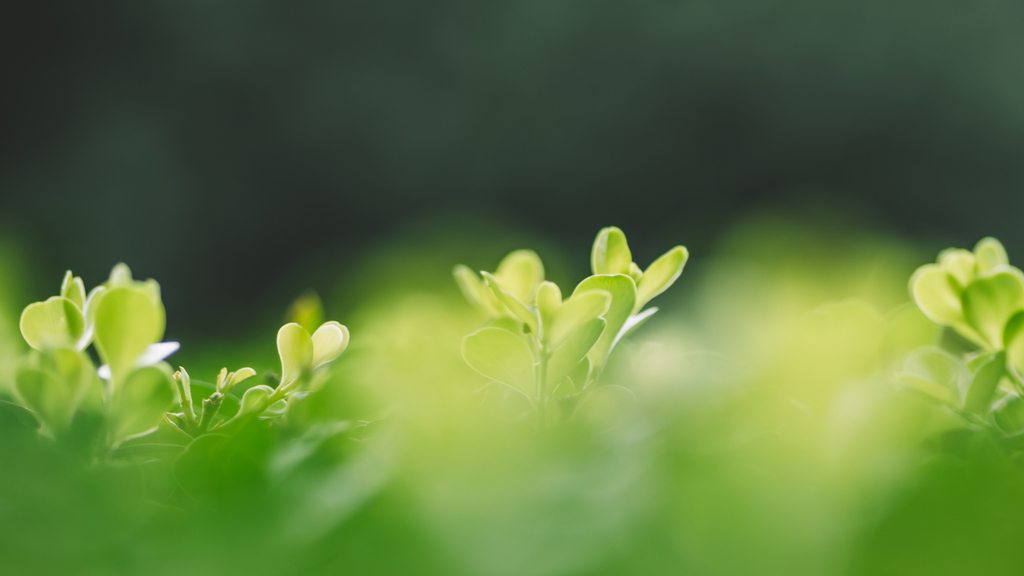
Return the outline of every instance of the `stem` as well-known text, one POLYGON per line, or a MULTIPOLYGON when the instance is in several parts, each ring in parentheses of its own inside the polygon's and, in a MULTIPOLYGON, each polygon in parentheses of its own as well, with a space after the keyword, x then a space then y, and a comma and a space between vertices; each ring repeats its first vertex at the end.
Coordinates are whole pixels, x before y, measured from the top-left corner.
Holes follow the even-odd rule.
POLYGON ((538 417, 538 427, 542 429, 546 426, 546 416, 548 400, 547 372, 548 362, 550 358, 550 354, 546 353, 543 347, 540 347, 539 356, 538 395, 537 403, 538 417))
POLYGON ((214 392, 209 398, 202 400, 203 411, 199 427, 199 433, 206 433, 213 419, 220 407, 225 396, 219 392, 214 392))

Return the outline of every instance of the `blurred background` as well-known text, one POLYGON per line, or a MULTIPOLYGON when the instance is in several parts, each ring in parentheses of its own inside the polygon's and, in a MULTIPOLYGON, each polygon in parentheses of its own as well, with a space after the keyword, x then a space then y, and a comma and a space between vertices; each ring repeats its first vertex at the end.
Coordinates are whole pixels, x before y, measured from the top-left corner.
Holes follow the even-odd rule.
POLYGON ((629 2, 310 2, 252 1, 135 3, 101 0, 94 2, 11 2, 0 8, 0 230, 31 262, 31 300, 49 294, 65 269, 72 268, 92 286, 119 260, 164 284, 171 335, 228 334, 250 321, 252 307, 271 302, 282 308, 306 286, 329 292, 338 276, 400 230, 412 241, 430 242, 459 223, 542 239, 573 253, 585 251, 598 227, 616 223, 630 235, 642 265, 661 253, 656 248, 684 242, 699 262, 738 218, 767 207, 837 217, 926 243, 930 251, 996 234, 1013 252, 1024 240, 1018 220, 1024 198, 1024 69, 1023 7, 1007 0, 969 4, 951 1, 774 2, 745 1, 629 2))
MULTIPOLYGON (((93 573, 221 574, 332 573, 358 566, 368 573, 505 575, 602 574, 1019 574, 1024 484, 1016 465, 973 446, 935 451, 928 441, 953 425, 934 409, 897 391, 888 378, 907 350, 936 340, 934 325, 904 327, 907 278, 945 246, 971 247, 983 235, 1000 237, 1016 265, 1024 253, 1024 161, 1024 6, 1007 1, 881 1, 403 2, 97 2, 8 2, 0 10, 0 358, 24 349, 13 321, 24 304, 55 294, 66 268, 96 286, 119 260, 162 284, 169 338, 184 344, 173 360, 207 380, 223 365, 277 370, 273 336, 293 300, 310 288, 322 295, 328 316, 352 327, 353 341, 311 418, 384 419, 391 430, 363 449, 323 458, 311 470, 252 480, 213 512, 197 505, 188 532, 166 518, 172 511, 140 509, 113 484, 41 465, 0 480, 0 547, 26 575, 95 566, 93 573), (663 309, 619 354, 607 377, 635 392, 637 409, 610 426, 585 422, 542 434, 524 433, 508 406, 478 396, 484 381, 461 362, 458 342, 481 320, 458 294, 449 272, 455 263, 491 270, 510 249, 532 247, 565 293, 588 273, 588 253, 596 230, 613 224, 623 228, 641 267, 677 243, 688 246, 692 258, 679 282, 655 302, 663 309), (256 493, 269 510, 246 508, 256 493)), ((1 447, 11 470, 28 460, 1 447)))

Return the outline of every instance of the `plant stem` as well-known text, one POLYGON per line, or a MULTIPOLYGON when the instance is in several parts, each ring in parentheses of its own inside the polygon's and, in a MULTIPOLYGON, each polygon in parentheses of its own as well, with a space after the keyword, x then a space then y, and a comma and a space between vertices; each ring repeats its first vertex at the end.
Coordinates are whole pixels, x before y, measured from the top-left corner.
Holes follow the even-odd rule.
POLYGON ((542 345, 539 352, 539 357, 538 392, 537 406, 538 414, 538 426, 541 430, 546 426, 546 416, 549 393, 547 383, 547 370, 550 354, 546 353, 542 345))

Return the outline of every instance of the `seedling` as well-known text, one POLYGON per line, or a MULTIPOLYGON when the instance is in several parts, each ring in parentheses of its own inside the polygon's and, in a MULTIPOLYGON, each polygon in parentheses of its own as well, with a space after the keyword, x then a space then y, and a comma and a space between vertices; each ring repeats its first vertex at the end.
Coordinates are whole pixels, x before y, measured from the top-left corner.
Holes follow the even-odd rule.
POLYGON ((688 258, 686 247, 676 246, 643 270, 633 261, 624 233, 616 227, 601 229, 596 238, 591 253, 592 275, 580 282, 569 297, 564 299, 557 284, 544 280, 544 268, 539 257, 530 250, 516 250, 503 259, 494 273, 482 272, 478 275, 466 266, 457 265, 452 273, 466 298, 488 318, 484 326, 463 340, 462 354, 468 365, 487 378, 522 394, 530 401, 541 427, 548 421, 551 403, 558 399, 563 415, 571 415, 577 404, 591 394, 615 346, 656 312, 657 308, 643 309, 650 300, 668 288, 679 277, 688 258))

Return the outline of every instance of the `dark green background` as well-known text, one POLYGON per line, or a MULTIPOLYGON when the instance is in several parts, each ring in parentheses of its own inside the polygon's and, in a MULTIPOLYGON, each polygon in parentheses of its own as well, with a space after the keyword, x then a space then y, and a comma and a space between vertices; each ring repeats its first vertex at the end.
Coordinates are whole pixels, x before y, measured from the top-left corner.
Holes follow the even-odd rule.
POLYGON ((189 326, 215 331, 263 302, 280 311, 305 285, 324 290, 369 248, 416 223, 445 222, 415 228, 422 243, 461 221, 475 220, 542 237, 574 253, 584 252, 599 226, 621 225, 635 246, 689 245, 697 262, 735 218, 764 207, 817 205, 939 248, 997 234, 1014 255, 1024 246, 1021 218, 1024 136, 1024 6, 1012 1, 747 1, 315 2, 197 1, 7 2, 0 9, 0 226, 33 260, 33 299, 49 295, 64 269, 71 267, 93 286, 120 259, 163 283, 173 337, 189 326))

